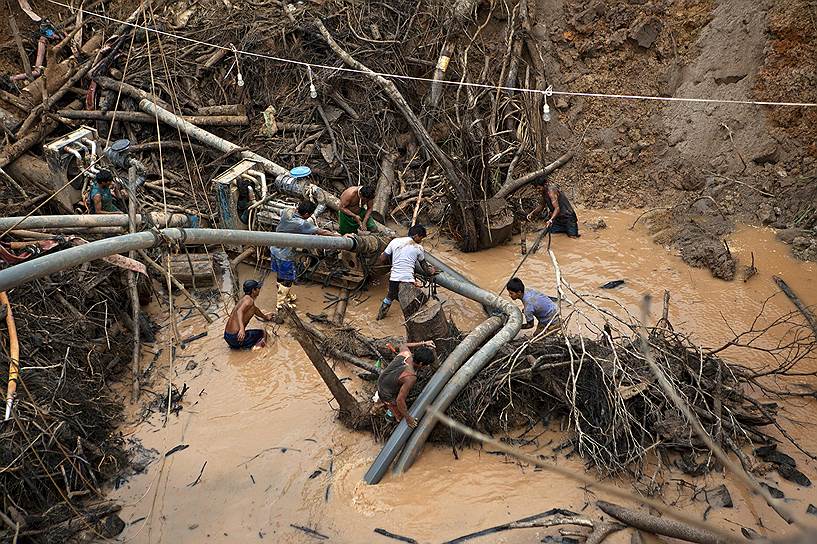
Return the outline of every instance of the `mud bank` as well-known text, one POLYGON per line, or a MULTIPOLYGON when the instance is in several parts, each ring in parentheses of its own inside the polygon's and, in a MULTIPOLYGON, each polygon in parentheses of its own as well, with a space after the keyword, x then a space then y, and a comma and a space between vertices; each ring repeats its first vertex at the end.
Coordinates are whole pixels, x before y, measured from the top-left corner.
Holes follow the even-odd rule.
MULTIPOLYGON (((597 498, 570 482, 543 473, 482 449, 465 449, 453 455, 450 448, 428 447, 415 466, 401 478, 389 476, 378 486, 366 486, 361 477, 381 447, 366 434, 349 432, 335 421, 329 394, 296 343, 287 337, 285 328, 270 348, 257 352, 230 353, 220 339, 224 319, 208 327, 198 317, 190 317, 179 324, 182 339, 207 330, 209 335, 180 350, 171 370, 164 356, 156 362, 155 388, 165 387, 169 376, 178 388, 185 382, 190 388, 181 411, 162 427, 162 416, 122 430, 131 439, 159 452, 145 474, 134 476, 110 496, 123 504, 122 518, 130 524, 121 538, 130 542, 236 542, 263 541, 311 542, 315 539, 290 525, 313 528, 336 542, 389 542, 372 531, 378 527, 425 542, 436 542, 557 507, 578 511, 597 498), (164 458, 164 453, 181 444, 190 446, 164 458)), ((690 269, 674 256, 655 247, 642 227, 628 230, 638 213, 600 213, 610 228, 584 235, 578 242, 555 236, 552 243, 564 275, 576 289, 602 295, 634 311, 644 292, 672 291, 674 321, 704 345, 716 345, 731 336, 723 315, 735 329, 751 323, 764 300, 777 291, 769 276, 779 273, 811 304, 815 302, 815 265, 794 261, 768 230, 740 228, 729 244, 740 255, 754 250, 758 274, 748 282, 724 283, 703 270, 690 269), (598 286, 612 279, 626 280, 617 290, 601 292, 598 286)), ((463 255, 442 242, 431 240, 427 246, 490 290, 498 290, 520 259, 517 238, 513 243, 476 255, 463 255)), ((726 480, 736 507, 715 509, 708 513, 709 520, 739 531, 741 526, 757 527, 758 515, 771 535, 785 530, 785 524, 736 483, 726 480)), ((365 302, 349 305, 347 321, 374 337, 400 333, 401 324, 395 314, 380 323, 372 321, 385 285, 371 289, 365 302)), ((785 406, 783 414, 791 419, 790 430, 806 449, 817 450, 817 437, 796 422, 807 421, 816 406, 814 401, 785 406)), ((677 481, 661 481, 666 501, 700 516, 708 505, 677 481)), ((565 435, 554 427, 545 430, 532 450, 578 471, 584 471, 582 461, 553 452, 565 435)), ((543 252, 528 258, 519 275, 546 292, 554 283, 548 257, 543 252)), ((457 324, 465 330, 483 318, 480 307, 444 292, 445 303, 457 324)), ((784 491, 798 513, 805 511, 813 491, 798 489, 771 472, 760 479, 784 491)), ((298 286, 299 312, 321 313, 325 301, 321 288, 298 286)), ((766 304, 770 317, 790 311, 788 300, 779 293, 766 304)), ((531 542, 536 529, 498 535, 499 542, 531 542)), ((360 398, 365 388, 349 370, 339 365, 339 373, 353 377, 346 385, 360 398)), ((687 480, 697 487, 714 488, 724 480, 715 476, 687 480)), ((815 464, 788 448, 806 475, 814 476, 815 464)), ((271 308, 275 295, 270 282, 261 293, 260 307, 271 308)), ((629 534, 619 532, 609 542, 629 542, 629 534)), ((617 482, 628 489, 632 483, 623 478, 617 482)))

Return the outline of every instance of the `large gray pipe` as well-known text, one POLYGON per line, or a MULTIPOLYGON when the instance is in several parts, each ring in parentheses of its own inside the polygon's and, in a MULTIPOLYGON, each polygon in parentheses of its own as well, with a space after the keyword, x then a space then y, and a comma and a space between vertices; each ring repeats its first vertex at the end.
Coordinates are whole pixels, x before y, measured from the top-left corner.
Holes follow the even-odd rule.
POLYGON ((220 229, 189 229, 167 228, 156 233, 148 231, 108 238, 77 246, 29 260, 0 271, 0 291, 4 291, 38 278, 94 260, 117 254, 146 249, 162 244, 165 239, 185 244, 218 244, 293 247, 308 249, 322 249, 355 251, 358 247, 357 238, 321 236, 220 229))
MULTIPOLYGON (((514 338, 521 328, 522 322, 521 312, 514 304, 478 288, 470 287, 481 291, 478 298, 470 297, 489 306, 500 308, 504 314, 508 316, 508 320, 501 330, 461 367, 446 385, 434 401, 432 405, 435 409, 444 412, 467 384, 489 363, 500 348, 514 338)), ((421 420, 409 439, 399 459, 394 468, 394 472, 399 474, 405 472, 413 463, 421 451, 436 422, 433 418, 426 417, 421 420)), ((438 266, 433 257, 429 261, 432 265, 438 266)), ((447 287, 443 282, 438 280, 439 284, 447 287)))
MULTIPOLYGON (((412 417, 419 420, 427 408, 467 358, 473 354, 486 340, 502 326, 503 319, 497 316, 488 319, 474 329, 453 351, 435 373, 412 405, 409 411, 412 417)), ((406 442, 413 431, 403 419, 399 424, 365 475, 364 480, 369 484, 377 484, 381 479, 406 442)))
MULTIPOLYGON (((129 219, 127 214, 88 214, 86 215, 59 215, 6 217, 0 218, 0 231, 11 229, 39 229, 85 227, 128 227, 129 219)), ((150 213, 150 219, 154 224, 164 227, 187 227, 192 226, 190 217, 184 214, 150 213)), ((141 214, 136 214, 136 224, 141 224, 145 221, 141 214)))
MULTIPOLYGON (((308 182, 291 183, 292 178, 288 176, 289 171, 280 165, 256 153, 249 151, 242 151, 239 156, 257 162, 262 165, 265 171, 276 176, 273 183, 274 187, 283 192, 288 192, 293 195, 303 197, 310 197, 317 202, 324 204, 336 211, 340 209, 340 200, 335 196, 308 182)), ((177 128, 204 143, 226 153, 235 152, 241 148, 237 145, 221 138, 190 123, 154 103, 146 98, 142 98, 138 104, 142 110, 157 116, 161 121, 177 128)), ((376 222, 379 231, 393 237, 396 233, 382 224, 376 222)))
MULTIPOLYGON (((522 320, 520 311, 515 305, 477 286, 432 255, 426 254, 427 263, 444 272, 436 276, 437 283, 450 290, 507 316, 507 321, 500 331, 475 355, 466 363, 470 363, 482 353, 486 364, 504 343, 515 337, 521 328, 522 320)), ((429 419, 421 419, 418 428, 412 431, 403 421, 396 430, 364 477, 366 482, 372 484, 378 483, 399 450, 400 446, 408 440, 408 445, 419 443, 420 450, 433 426, 429 424, 429 419), (415 440, 417 433, 427 425, 428 431, 421 441, 415 440)), ((456 371, 462 360, 448 358, 444 364, 446 372, 440 375, 434 386, 435 393, 444 385, 441 395, 447 392, 453 400, 465 384, 455 388, 449 387, 451 372, 456 371)), ((425 399, 423 405, 418 405, 419 398, 412 406, 411 412, 412 416, 419 419, 425 412, 429 402, 425 399)), ((465 347, 461 343, 455 352, 462 348, 462 358, 473 352, 469 341, 465 347)), ((497 316, 480 326, 491 327, 492 319, 502 319, 497 316)), ((429 390, 428 399, 435 397, 429 390)), ((474 341, 476 349, 481 342, 474 341)), ((472 377, 482 368, 482 364, 472 377)), ((462 368, 454 376, 459 376, 462 368)), ((427 394, 425 388, 421 395, 427 394)), ((432 380, 437 380, 436 373, 432 380)), ((434 405, 438 405, 435 398, 434 405)))

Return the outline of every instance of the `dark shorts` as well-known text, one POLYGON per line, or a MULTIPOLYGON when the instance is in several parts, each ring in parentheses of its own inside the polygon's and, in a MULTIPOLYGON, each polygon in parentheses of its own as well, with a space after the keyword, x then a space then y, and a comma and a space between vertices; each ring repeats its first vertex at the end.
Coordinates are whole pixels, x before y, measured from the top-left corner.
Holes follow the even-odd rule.
POLYGON ((278 281, 296 281, 296 269, 294 261, 288 260, 283 260, 273 256, 271 258, 271 270, 276 273, 278 281))
POLYGON ((259 341, 263 339, 265 335, 263 330, 257 329, 247 329, 245 332, 245 336, 243 342, 238 341, 237 334, 224 333, 224 338, 231 349, 249 349, 256 345, 259 341))
MULTIPOLYGON (((579 236, 578 226, 576 217, 566 217, 560 216, 555 219, 550 228, 550 233, 556 234, 559 233, 564 233, 570 236, 579 236)), ((542 215, 546 219, 548 218, 548 214, 546 213, 542 215)))

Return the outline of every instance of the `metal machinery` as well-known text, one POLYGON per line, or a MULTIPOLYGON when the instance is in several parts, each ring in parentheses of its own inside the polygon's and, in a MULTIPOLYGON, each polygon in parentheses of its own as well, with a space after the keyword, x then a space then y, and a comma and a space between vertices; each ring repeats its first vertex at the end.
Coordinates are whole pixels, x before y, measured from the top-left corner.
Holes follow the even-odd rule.
MULTIPOLYGON (((44 146, 44 153, 48 167, 51 173, 51 183, 57 189, 69 185, 57 195, 65 206, 71 208, 76 203, 82 201, 89 184, 100 170, 100 158, 104 157, 110 165, 118 169, 126 170, 131 166, 135 166, 137 170, 136 187, 141 186, 144 182, 145 167, 140 162, 129 156, 128 151, 131 142, 127 139, 115 140, 103 151, 97 144, 98 133, 95 129, 83 126, 44 146)), ((88 211, 81 205, 81 213, 88 211)))
POLYGON ((92 179, 99 170, 95 164, 97 160, 97 133, 95 129, 83 126, 44 146, 44 153, 51 175, 51 182, 56 190, 64 186, 71 180, 71 184, 55 196, 66 208, 72 208, 76 202, 80 201, 88 180, 92 179))
MULTIPOLYGON (((308 181, 309 169, 305 167, 294 168, 289 174, 279 175, 269 184, 262 165, 250 159, 244 159, 213 179, 223 228, 265 231, 275 231, 282 213, 288 209, 294 209, 303 197, 319 204, 311 220, 319 227, 335 231, 339 230, 337 222, 324 213, 327 208, 321 197, 322 192, 308 181), (237 181, 242 178, 253 183, 256 188, 256 202, 250 206, 249 223, 245 225, 237 215, 237 181)), ((341 288, 354 289, 361 288, 369 277, 382 274, 385 269, 376 265, 376 261, 388 242, 388 238, 376 235, 360 236, 360 243, 365 244, 367 251, 360 253, 336 250, 296 249, 296 260, 301 271, 299 278, 341 288)), ((239 247, 229 247, 235 251, 240 251, 239 247)), ((263 258, 268 258, 265 251, 263 258)))

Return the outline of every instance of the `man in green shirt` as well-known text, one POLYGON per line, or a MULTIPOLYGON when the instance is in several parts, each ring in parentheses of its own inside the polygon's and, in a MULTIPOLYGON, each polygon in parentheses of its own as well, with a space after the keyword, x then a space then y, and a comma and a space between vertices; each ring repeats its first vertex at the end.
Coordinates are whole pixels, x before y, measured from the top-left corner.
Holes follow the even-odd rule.
POLYGON ((91 185, 88 200, 88 204, 89 212, 95 214, 101 214, 124 213, 118 209, 114 203, 114 196, 112 192, 113 180, 113 176, 110 171, 102 169, 95 175, 95 180, 91 185))

